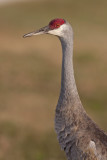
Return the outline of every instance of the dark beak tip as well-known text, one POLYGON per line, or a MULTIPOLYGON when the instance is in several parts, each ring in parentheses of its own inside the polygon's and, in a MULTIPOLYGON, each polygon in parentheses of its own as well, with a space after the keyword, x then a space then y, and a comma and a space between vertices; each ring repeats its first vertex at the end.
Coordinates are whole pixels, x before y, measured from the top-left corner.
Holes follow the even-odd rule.
POLYGON ((30 35, 29 37, 26 33, 24 36, 23 34, 23 38, 25 38, 30 37, 30 35))
POLYGON ((25 34, 24 36, 23 34, 23 38, 26 38, 25 34))
POLYGON ((25 34, 21 37, 26 38, 26 34, 25 34))

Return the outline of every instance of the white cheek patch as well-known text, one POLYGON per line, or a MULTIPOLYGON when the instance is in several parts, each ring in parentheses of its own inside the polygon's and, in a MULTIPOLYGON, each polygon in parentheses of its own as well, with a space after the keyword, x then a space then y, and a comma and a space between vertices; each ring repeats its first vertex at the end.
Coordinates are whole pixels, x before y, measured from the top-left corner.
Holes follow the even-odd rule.
POLYGON ((52 34, 58 36, 63 36, 63 34, 64 32, 62 31, 66 30, 67 26, 68 25, 64 24, 59 27, 59 28, 48 31, 50 32, 47 33, 52 34))

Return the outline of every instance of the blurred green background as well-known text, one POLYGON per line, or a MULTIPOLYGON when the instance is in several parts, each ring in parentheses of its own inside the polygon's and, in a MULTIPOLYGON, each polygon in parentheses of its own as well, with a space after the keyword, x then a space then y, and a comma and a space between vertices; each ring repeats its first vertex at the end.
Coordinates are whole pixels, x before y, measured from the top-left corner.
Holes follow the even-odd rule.
POLYGON ((23 34, 47 25, 52 18, 63 18, 69 21, 72 25, 74 32, 74 63, 75 75, 79 94, 85 109, 101 128, 107 131, 107 56, 107 0, 83 0, 79 1, 75 0, 51 0, 29 1, 27 2, 13 3, 2 5, 0 5, 0 160, 62 160, 66 159, 64 154, 60 149, 54 129, 54 114, 59 94, 60 88, 61 60, 61 48, 59 40, 56 37, 48 35, 43 35, 25 39, 22 38, 23 34))

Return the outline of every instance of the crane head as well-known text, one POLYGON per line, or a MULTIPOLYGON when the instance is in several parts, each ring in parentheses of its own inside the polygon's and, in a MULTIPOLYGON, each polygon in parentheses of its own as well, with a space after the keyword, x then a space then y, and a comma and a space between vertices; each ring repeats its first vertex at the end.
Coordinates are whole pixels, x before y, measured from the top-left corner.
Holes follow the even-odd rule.
POLYGON ((48 25, 44 27, 39 29, 39 30, 28 33, 23 36, 25 38, 26 37, 30 37, 34 35, 47 34, 51 34, 61 37, 63 35, 64 31, 65 29, 66 31, 67 26, 66 21, 64 19, 60 19, 58 18, 56 19, 52 19, 54 20, 50 21, 48 25))

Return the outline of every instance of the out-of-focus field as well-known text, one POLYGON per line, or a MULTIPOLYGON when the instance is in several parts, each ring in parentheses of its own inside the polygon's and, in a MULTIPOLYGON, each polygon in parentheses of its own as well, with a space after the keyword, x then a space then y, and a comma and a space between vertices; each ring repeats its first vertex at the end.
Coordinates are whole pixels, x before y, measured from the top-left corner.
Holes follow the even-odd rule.
POLYGON ((58 98, 60 89, 61 59, 61 48, 59 40, 55 36, 46 35, 38 36, 26 39, 22 38, 23 34, 47 25, 50 20, 57 17, 65 18, 67 20, 72 24, 74 31, 74 63, 75 75, 79 93, 83 104, 88 113, 99 125, 103 129, 107 131, 107 0, 93 0, 87 1, 83 0, 79 1, 62 0, 46 1, 35 2, 21 3, 0 6, 0 160, 65 160, 65 155, 60 149, 54 130, 54 113, 58 98))

